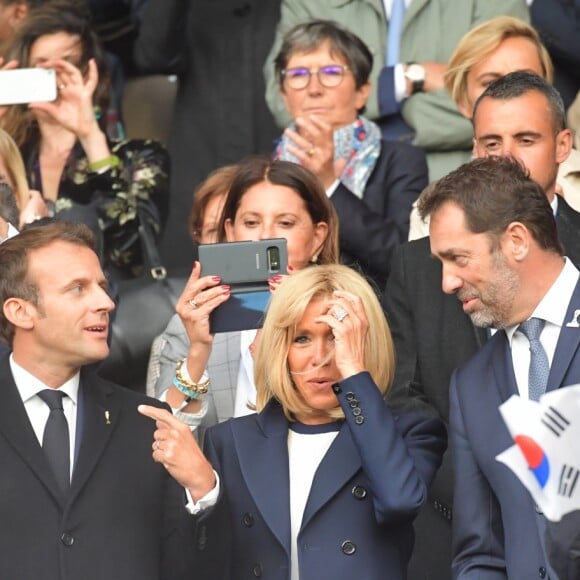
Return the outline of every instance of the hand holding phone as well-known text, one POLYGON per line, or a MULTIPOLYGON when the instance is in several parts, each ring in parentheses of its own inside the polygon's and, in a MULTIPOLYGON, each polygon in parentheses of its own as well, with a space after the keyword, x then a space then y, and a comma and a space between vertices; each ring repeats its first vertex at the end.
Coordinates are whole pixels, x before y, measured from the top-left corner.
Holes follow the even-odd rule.
POLYGON ((288 261, 287 256, 287 241, 282 238, 264 240, 199 245, 199 257, 203 275, 220 276, 222 284, 231 286, 231 297, 215 309, 210 316, 210 329, 212 333, 261 328, 264 315, 270 296, 268 279, 275 275, 286 274, 288 261))
POLYGON ((54 101, 57 96, 57 90, 56 73, 54 69, 46 68, 15 68, 0 70, 0 106, 20 104, 27 104, 33 102, 45 102, 54 101))

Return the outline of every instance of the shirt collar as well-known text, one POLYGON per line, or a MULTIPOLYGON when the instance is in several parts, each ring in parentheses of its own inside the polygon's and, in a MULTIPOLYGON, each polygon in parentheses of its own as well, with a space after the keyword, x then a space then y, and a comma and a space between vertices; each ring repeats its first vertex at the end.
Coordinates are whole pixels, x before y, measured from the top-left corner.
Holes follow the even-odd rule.
MULTIPOLYGON (((23 402, 25 403, 44 389, 50 388, 41 381, 15 362, 13 355, 11 353, 9 361, 14 380, 23 402)), ((80 374, 78 371, 74 376, 58 388, 69 396, 75 405, 77 404, 79 384, 80 382, 80 374)))
MULTIPOLYGON (((566 256, 564 267, 553 284, 536 307, 531 316, 545 320, 547 323, 555 325, 560 328, 564 320, 571 299, 578 281, 579 276, 579 272, 570 260, 566 256)), ((505 328, 505 331, 511 347, 513 337, 520 323, 505 328)))

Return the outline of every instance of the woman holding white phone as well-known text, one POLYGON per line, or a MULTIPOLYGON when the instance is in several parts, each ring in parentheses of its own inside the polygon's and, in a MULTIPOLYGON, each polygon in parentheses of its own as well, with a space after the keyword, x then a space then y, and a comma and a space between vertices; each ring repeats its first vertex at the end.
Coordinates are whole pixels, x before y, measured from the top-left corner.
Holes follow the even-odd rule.
MULTIPOLYGON (((252 351, 255 346, 256 330, 210 335, 209 314, 230 297, 230 289, 218 279, 203 275, 197 261, 176 308, 178 314, 171 320, 160 341, 159 377, 155 385, 155 395, 170 404, 175 414, 195 429, 203 421, 204 427, 231 417, 249 413, 255 400, 252 351), (206 396, 203 386, 209 379, 211 383, 206 396)), ((254 157, 241 162, 225 201, 219 228, 219 241, 238 241, 266 239, 280 237, 287 238, 289 268, 300 270, 314 263, 334 263, 338 261, 337 216, 320 182, 309 170, 287 161, 273 161, 267 157, 254 157)), ((272 290, 280 282, 279 276, 270 280, 272 290)))
POLYGON ((109 139, 106 134, 109 86, 100 48, 96 36, 91 29, 86 8, 81 5, 57 0, 34 11, 19 29, 12 43, 10 54, 22 68, 39 67, 51 68, 56 71, 58 94, 56 101, 10 106, 2 117, 0 124, 15 140, 23 156, 30 186, 41 192, 48 213, 60 219, 83 222, 90 226, 100 243, 100 251, 107 273, 118 279, 132 277, 140 272, 142 261, 139 234, 139 213, 151 221, 156 231, 160 231, 167 212, 168 186, 168 156, 161 144, 142 140, 117 141, 109 139))

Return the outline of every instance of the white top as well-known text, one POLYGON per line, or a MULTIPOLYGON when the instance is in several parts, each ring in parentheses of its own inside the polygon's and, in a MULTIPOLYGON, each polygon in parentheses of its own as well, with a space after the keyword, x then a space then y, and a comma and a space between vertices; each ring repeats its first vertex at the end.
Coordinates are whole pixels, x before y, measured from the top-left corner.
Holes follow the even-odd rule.
MULTIPOLYGON (((37 395, 40 391, 50 388, 15 362, 11 353, 9 361, 13 377, 35 434, 41 447, 45 428, 50 412, 49 406, 37 395)), ((76 435, 76 423, 78 403, 79 372, 57 389, 69 395, 62 399, 63 411, 68 423, 70 443, 70 475, 72 476, 76 435)))
MULTIPOLYGON (((551 366, 564 318, 579 277, 579 272, 568 258, 566 258, 564 267, 557 279, 537 306, 531 316, 545 320, 545 325, 540 335, 540 341, 546 353, 551 366)), ((519 393, 521 397, 529 398, 528 377, 530 360, 529 341, 522 332, 516 332, 519 324, 505 329, 511 349, 514 372, 519 393)))
MULTIPOLYGON (((319 433, 300 433, 292 430, 292 425, 288 432, 288 443, 290 490, 291 547, 291 580, 299 580, 299 569, 297 547, 298 534, 300 530, 305 507, 307 502, 314 477, 319 465, 338 434, 337 430, 319 433)), ((329 428, 338 429, 337 424, 329 424, 329 428)), ((295 426, 295 428, 301 427, 308 429, 308 426, 295 426)))
POLYGON ((255 405, 256 399, 256 389, 254 379, 254 364, 253 357, 250 351, 250 347, 257 335, 257 329, 241 331, 240 335, 241 339, 240 342, 241 354, 236 391, 234 411, 234 417, 239 417, 254 413, 254 410, 248 408, 248 404, 255 405))

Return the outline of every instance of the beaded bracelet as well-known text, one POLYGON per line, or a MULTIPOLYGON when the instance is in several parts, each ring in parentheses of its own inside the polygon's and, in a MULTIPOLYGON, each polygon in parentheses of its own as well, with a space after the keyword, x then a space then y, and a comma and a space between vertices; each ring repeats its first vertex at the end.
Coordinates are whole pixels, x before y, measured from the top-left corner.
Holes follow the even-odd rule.
POLYGON ((194 382, 183 377, 182 370, 183 365, 187 359, 182 359, 177 364, 175 376, 173 380, 174 386, 189 399, 196 399, 207 393, 210 382, 209 378, 199 383, 194 382))
POLYGON ((112 169, 120 166, 121 162, 118 156, 114 155, 111 155, 103 159, 93 162, 89 162, 89 167, 90 171, 95 172, 99 172, 105 169, 112 169))

